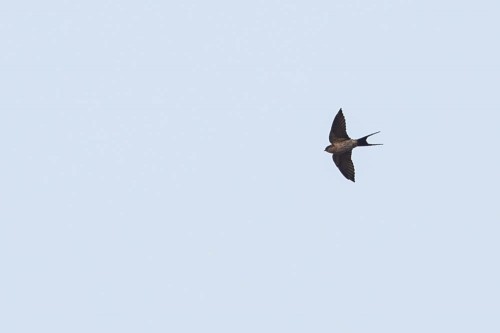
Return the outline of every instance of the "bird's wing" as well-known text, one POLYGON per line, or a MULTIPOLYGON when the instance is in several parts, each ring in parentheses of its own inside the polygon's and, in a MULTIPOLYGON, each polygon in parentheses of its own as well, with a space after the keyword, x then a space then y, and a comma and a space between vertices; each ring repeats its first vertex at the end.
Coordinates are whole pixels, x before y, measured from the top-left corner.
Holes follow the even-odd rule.
POLYGON ((340 138, 350 139, 346 131, 346 123, 345 118, 343 114, 342 109, 340 109, 334 119, 329 136, 329 140, 332 144, 333 143, 335 139, 340 138))
POLYGON ((350 151, 340 154, 334 154, 332 155, 333 159, 334 162, 342 174, 348 179, 354 182, 355 182, 355 171, 351 156, 352 151, 350 151))

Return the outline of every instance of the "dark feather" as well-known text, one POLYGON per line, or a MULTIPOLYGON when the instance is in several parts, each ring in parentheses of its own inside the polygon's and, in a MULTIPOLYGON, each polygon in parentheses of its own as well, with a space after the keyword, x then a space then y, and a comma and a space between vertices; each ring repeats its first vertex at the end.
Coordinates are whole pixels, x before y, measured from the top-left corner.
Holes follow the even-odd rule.
POLYGON ((349 151, 342 154, 333 154, 332 157, 334 162, 342 174, 348 179, 354 182, 355 182, 355 171, 353 163, 351 157, 352 151, 349 151))
POLYGON ((350 139, 346 131, 346 123, 345 118, 343 114, 342 109, 340 109, 335 117, 333 122, 332 125, 330 133, 329 138, 330 143, 333 143, 335 139, 340 139, 338 138, 346 139, 350 139))

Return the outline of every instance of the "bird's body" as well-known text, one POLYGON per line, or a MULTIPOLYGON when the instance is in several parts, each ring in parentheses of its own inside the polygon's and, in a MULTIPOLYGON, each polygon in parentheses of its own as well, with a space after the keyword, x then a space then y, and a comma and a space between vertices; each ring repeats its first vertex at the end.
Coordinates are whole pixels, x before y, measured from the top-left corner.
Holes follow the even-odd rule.
POLYGON ((352 151, 355 147, 362 146, 366 146, 381 145, 379 144, 370 144, 367 142, 367 138, 372 135, 379 133, 379 131, 368 135, 359 139, 352 139, 347 135, 345 118, 341 108, 337 114, 332 124, 332 125, 329 137, 330 145, 325 148, 325 151, 332 154, 333 161, 339 169, 342 174, 348 179, 354 182, 355 180, 355 169, 351 157, 352 151))
POLYGON ((351 150, 357 146, 357 140, 349 139, 338 139, 333 141, 332 144, 327 147, 325 151, 326 151, 333 154, 341 154, 351 150))

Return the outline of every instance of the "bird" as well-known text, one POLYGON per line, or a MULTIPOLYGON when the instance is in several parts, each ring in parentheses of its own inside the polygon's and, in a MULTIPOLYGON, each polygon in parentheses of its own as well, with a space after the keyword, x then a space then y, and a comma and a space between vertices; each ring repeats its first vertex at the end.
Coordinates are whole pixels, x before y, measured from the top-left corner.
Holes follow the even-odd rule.
POLYGON ((375 134, 380 133, 380 131, 370 134, 358 139, 352 139, 347 135, 346 128, 346 123, 342 108, 340 108, 333 121, 329 137, 330 145, 325 148, 325 151, 332 154, 333 161, 344 177, 353 182, 355 182, 355 169, 351 158, 352 150, 356 147, 381 145, 383 144, 370 144, 367 142, 367 138, 375 134))

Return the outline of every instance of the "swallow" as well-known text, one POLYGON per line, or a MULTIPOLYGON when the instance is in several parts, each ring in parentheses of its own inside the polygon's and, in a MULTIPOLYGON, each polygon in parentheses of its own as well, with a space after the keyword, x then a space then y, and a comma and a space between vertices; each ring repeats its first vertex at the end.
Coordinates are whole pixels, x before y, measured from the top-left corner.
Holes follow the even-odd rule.
POLYGON ((367 138, 380 132, 380 131, 370 134, 358 139, 352 139, 347 135, 346 128, 346 122, 341 107, 333 121, 329 137, 330 145, 325 148, 325 151, 332 154, 333 161, 345 178, 355 182, 355 169, 351 158, 352 150, 356 147, 381 145, 383 144, 370 144, 367 142, 367 138))

